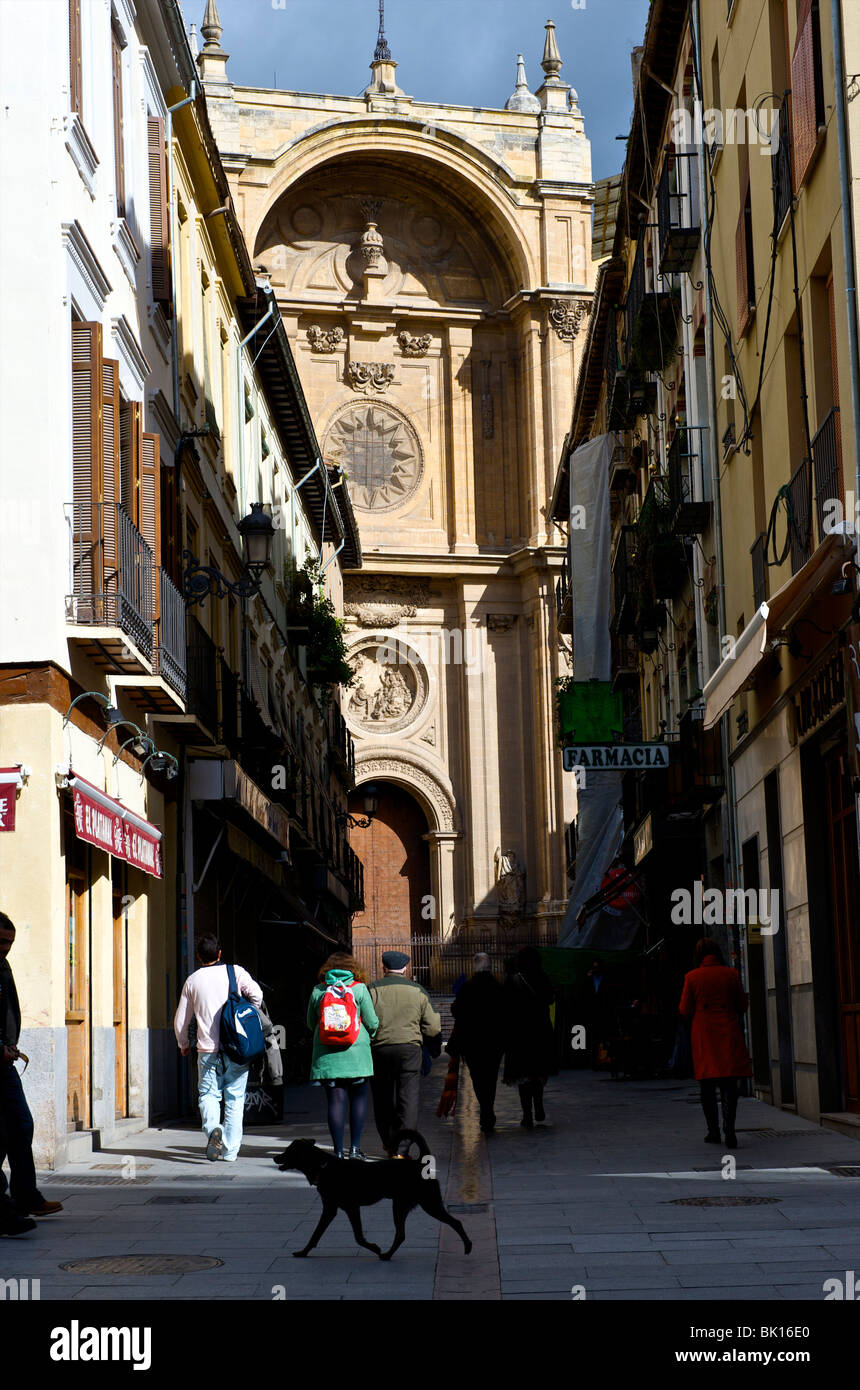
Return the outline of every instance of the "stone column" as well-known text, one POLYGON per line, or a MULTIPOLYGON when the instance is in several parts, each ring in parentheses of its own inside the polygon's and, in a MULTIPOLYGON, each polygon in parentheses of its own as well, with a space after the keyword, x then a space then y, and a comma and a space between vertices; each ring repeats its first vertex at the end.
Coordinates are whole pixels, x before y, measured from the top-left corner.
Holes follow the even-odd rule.
POLYGON ((456 842, 461 838, 460 832, 454 831, 432 830, 423 836, 430 846, 431 868, 431 884, 436 903, 435 935, 444 940, 449 939, 456 924, 456 910, 454 888, 454 854, 456 842))
POLYGON ((478 548, 475 540, 473 391, 471 358, 473 333, 471 325, 454 324, 447 327, 447 349, 449 416, 448 441, 448 473, 451 498, 449 532, 453 551, 463 553, 477 553, 478 548))

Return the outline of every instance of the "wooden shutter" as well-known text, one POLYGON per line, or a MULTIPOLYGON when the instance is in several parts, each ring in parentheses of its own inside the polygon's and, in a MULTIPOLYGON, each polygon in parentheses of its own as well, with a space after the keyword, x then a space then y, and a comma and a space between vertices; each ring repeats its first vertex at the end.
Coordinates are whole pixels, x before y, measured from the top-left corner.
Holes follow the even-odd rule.
POLYGON ((112 52, 112 82, 113 104, 115 167, 117 217, 125 217, 125 187, 122 76, 122 50, 116 30, 112 28, 111 36, 112 52))
POLYGON ((833 407, 837 412, 835 419, 835 431, 840 499, 844 502, 844 485, 841 428, 841 415, 839 411, 839 384, 834 289, 834 281, 832 271, 827 280, 826 288, 832 375, 833 407))
POLYGON ((165 465, 162 469, 160 481, 161 485, 161 564, 175 584, 179 585, 181 574, 181 519, 177 500, 176 467, 165 465))
POLYGON ((814 23, 816 16, 810 4, 798 29, 798 34, 791 65, 792 113, 792 152, 795 189, 799 189, 814 153, 817 141, 817 116, 814 23))
POLYGON ((168 217, 168 197, 164 123, 162 119, 149 117, 148 122, 149 200, 150 208, 150 241, 152 276, 152 292, 154 300, 165 305, 169 304, 170 293, 168 217))
POLYGON ((72 322, 72 387, 73 409, 72 438, 73 472, 73 589, 78 601, 78 621, 93 621, 100 616, 102 581, 102 560, 100 544, 99 507, 101 488, 102 435, 101 430, 101 365, 102 329, 100 323, 72 322))
POLYGON ((80 116, 82 111, 82 86, 81 63, 82 48, 81 39, 81 0, 69 0, 69 47, 70 69, 70 109, 80 116))
POLYGON ((126 402, 121 410, 120 417, 120 502, 123 509, 135 525, 139 527, 139 459, 141 424, 141 405, 137 402, 126 402))
POLYGON ((105 619, 116 621, 115 596, 118 590, 119 572, 121 560, 119 528, 117 509, 121 492, 120 469, 120 413, 119 368, 116 361, 102 360, 102 484, 101 488, 103 553, 103 586, 106 599, 105 619))
POLYGON ((139 502, 139 529, 152 554, 151 577, 151 588, 152 602, 151 617, 153 622, 158 622, 160 613, 161 512, 160 491, 160 442, 158 434, 142 433, 140 437, 138 504, 139 502))

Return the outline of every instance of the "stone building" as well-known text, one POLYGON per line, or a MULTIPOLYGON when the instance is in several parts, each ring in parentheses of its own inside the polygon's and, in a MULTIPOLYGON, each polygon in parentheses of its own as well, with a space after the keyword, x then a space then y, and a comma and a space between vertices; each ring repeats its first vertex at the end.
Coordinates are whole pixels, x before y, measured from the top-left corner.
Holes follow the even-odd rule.
POLYGON ((555 936, 565 908, 565 826, 574 811, 572 779, 564 779, 555 731, 554 684, 558 671, 554 587, 563 558, 560 531, 547 517, 555 466, 571 410, 574 378, 592 290, 590 148, 575 91, 565 81, 553 23, 546 25, 542 86, 531 93, 520 57, 515 92, 501 110, 414 101, 402 88, 382 27, 366 92, 357 98, 233 86, 216 7, 210 0, 202 28, 206 42, 199 59, 210 115, 251 256, 270 276, 326 458, 348 474, 365 557, 362 573, 346 577, 345 609, 359 673, 345 713, 356 742, 357 810, 369 779, 379 787, 379 810, 371 829, 354 833, 353 844, 365 863, 367 908, 354 927, 385 936, 495 929, 496 924, 555 936))

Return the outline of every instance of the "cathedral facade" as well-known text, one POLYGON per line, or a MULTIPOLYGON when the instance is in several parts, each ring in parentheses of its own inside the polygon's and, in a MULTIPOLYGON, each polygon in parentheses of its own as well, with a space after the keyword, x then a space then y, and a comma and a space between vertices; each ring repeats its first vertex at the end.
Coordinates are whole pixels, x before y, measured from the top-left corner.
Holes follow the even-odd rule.
POLYGON ((327 465, 343 469, 359 524, 365 566, 345 579, 345 613, 356 680, 344 693, 344 714, 356 741, 356 810, 365 784, 374 782, 380 803, 372 828, 354 832, 353 846, 365 863, 366 911, 355 923, 357 937, 518 929, 555 939, 567 901, 565 830, 576 804, 571 775, 563 773, 555 726, 555 681, 560 669, 554 592, 564 555, 563 535, 546 515, 573 395, 592 291, 590 148, 575 91, 565 83, 553 24, 546 27, 542 85, 532 94, 520 58, 515 91, 504 109, 447 106, 414 100, 404 92, 381 30, 365 95, 355 98, 233 86, 214 5, 210 4, 199 61, 214 131, 255 266, 269 273, 327 465))

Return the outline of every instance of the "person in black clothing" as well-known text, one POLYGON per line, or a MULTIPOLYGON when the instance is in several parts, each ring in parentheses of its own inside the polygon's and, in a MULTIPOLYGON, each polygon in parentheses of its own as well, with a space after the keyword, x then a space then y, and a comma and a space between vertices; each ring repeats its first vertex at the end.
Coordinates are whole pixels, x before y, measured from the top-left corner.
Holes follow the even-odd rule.
POLYGON ((6 959, 15 941, 16 928, 7 915, 0 912, 0 1235, 19 1235, 36 1228, 30 1217, 47 1215, 63 1210, 60 1203, 46 1201, 37 1188, 32 1149, 34 1126, 19 1075, 14 1065, 21 1055, 17 1046, 21 1024, 21 1014, 14 978, 6 959), (11 1201, 7 1191, 7 1181, 2 1165, 8 1156, 11 1173, 11 1201))
POLYGON ((506 1028, 504 1082, 518 1086, 523 1115, 521 1125, 530 1130, 546 1119, 543 1103, 543 1091, 548 1076, 556 1072, 555 1041, 549 1011, 554 998, 552 984, 542 968, 539 951, 528 945, 520 950, 504 986, 504 1004, 506 1028))
MULTIPOLYGON (((486 1133, 492 1132, 495 1127, 494 1103, 499 1069, 504 1049, 504 988, 491 972, 490 956, 480 951, 474 958, 474 973, 460 988, 451 1006, 451 1014, 455 1021, 453 1049, 467 1064, 480 1109, 480 1129, 486 1133)), ((453 1055, 450 1040, 448 1050, 453 1055)))

